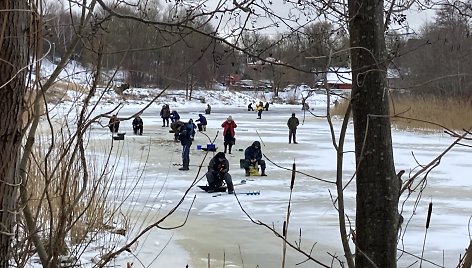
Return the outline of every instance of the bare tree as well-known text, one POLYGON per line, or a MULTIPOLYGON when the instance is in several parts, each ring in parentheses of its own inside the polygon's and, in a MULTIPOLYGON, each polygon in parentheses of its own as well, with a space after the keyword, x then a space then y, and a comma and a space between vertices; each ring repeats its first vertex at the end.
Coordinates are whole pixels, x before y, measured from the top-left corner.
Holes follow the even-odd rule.
POLYGON ((0 121, 0 153, 1 157, 0 178, 0 267, 8 267, 12 251, 11 244, 14 233, 13 227, 17 216, 17 203, 18 191, 20 182, 16 179, 19 150, 22 139, 22 117, 24 109, 24 100, 27 89, 27 77, 31 56, 35 55, 36 49, 34 38, 37 28, 34 22, 35 12, 31 8, 29 1, 19 1, 9 0, 0 2, 0 10, 2 10, 2 28, 0 56, 1 60, 0 65, 1 80, 0 98, 2 102, 0 110, 2 117, 0 121))
POLYGON ((389 114, 388 97, 386 90, 386 54, 383 17, 384 8, 383 1, 367 1, 349 0, 349 7, 350 21, 349 28, 350 36, 353 85, 351 96, 354 125, 355 147, 357 168, 356 169, 357 200, 356 217, 356 267, 396 267, 397 237, 399 220, 398 207, 398 201, 400 182, 395 173, 389 114))

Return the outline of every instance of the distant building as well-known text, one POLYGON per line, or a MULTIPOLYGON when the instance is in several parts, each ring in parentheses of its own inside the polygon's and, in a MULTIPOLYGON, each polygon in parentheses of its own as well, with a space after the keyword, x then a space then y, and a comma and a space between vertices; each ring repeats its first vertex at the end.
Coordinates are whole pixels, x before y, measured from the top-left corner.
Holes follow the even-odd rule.
POLYGON ((317 77, 315 85, 319 89, 324 89, 326 81, 327 87, 331 90, 335 91, 348 92, 352 89, 352 73, 350 68, 340 67, 330 67, 328 71, 325 73, 325 77, 317 77))

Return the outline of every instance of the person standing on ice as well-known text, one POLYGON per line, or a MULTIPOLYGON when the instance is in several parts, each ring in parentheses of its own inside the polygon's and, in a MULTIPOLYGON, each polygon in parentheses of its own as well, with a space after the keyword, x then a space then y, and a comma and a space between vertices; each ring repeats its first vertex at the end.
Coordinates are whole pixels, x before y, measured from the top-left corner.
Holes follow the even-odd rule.
POLYGON ((261 101, 257 104, 256 105, 256 110, 258 113, 258 118, 256 119, 261 119, 261 116, 264 109, 264 106, 262 101, 261 101))
POLYGON ((293 137, 293 140, 294 144, 297 144, 296 139, 296 131, 299 124, 299 120, 298 119, 295 115, 295 113, 292 113, 292 116, 288 119, 287 124, 287 125, 289 129, 289 143, 290 145, 293 137))
POLYGON ((160 115, 163 121, 163 123, 162 127, 169 127, 169 119, 171 114, 170 109, 168 104, 164 104, 160 112, 160 115))
POLYGON ((113 133, 111 134, 118 133, 119 129, 120 121, 118 118, 116 114, 115 114, 110 118, 108 126, 110 130, 110 132, 112 132, 113 133))
POLYGON ((251 166, 255 166, 260 165, 261 167, 261 176, 267 176, 265 172, 266 166, 265 162, 262 158, 262 153, 260 143, 259 141, 254 141, 252 145, 246 148, 245 153, 245 158, 243 164, 243 166, 245 170, 245 174, 246 176, 250 176, 249 167, 251 166))
POLYGON ((229 149, 228 153, 231 154, 231 151, 232 147, 235 143, 235 128, 237 128, 237 124, 233 121, 232 116, 228 116, 227 120, 223 122, 221 126, 225 129, 223 130, 224 144, 224 153, 228 152, 227 151, 227 147, 229 147, 229 149))
POLYGON ((192 144, 193 138, 192 136, 193 126, 189 127, 189 123, 184 123, 178 127, 178 134, 182 147, 182 167, 178 170, 185 171, 189 170, 189 165, 190 159, 189 155, 190 153, 190 148, 192 144))
POLYGON ((137 135, 142 135, 143 131, 143 121, 139 115, 137 115, 132 122, 133 130, 134 134, 137 135))
POLYGON ((224 152, 219 152, 209 161, 208 171, 206 175, 207 180, 209 187, 208 193, 214 192, 217 188, 221 186, 224 180, 227 186, 228 194, 234 194, 234 189, 231 175, 228 173, 229 169, 229 163, 225 156, 224 152))

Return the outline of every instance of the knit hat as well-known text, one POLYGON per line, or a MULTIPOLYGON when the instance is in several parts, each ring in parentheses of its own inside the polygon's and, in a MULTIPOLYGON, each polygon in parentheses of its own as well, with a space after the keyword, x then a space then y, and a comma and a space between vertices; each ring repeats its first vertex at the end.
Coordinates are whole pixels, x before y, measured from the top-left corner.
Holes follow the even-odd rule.
POLYGON ((232 116, 230 116, 232 115, 228 116, 227 120, 230 121, 232 121, 232 116))

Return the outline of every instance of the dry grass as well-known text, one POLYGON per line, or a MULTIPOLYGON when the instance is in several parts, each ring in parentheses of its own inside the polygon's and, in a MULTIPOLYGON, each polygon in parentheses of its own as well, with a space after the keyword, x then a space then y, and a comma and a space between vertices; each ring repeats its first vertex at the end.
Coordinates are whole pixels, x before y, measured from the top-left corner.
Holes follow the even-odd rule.
MULTIPOLYGON (((442 130, 446 128, 453 130, 471 129, 472 125, 472 101, 465 99, 457 99, 447 98, 443 99, 432 96, 412 96, 402 95, 393 97, 390 103, 390 113, 393 126, 400 129, 416 130, 429 131, 442 130)), ((343 116, 349 103, 345 100, 340 102, 337 106, 331 109, 332 115, 343 116)))

